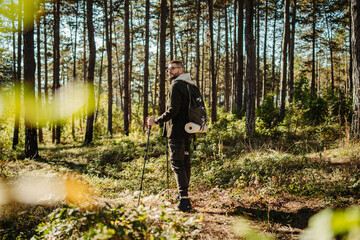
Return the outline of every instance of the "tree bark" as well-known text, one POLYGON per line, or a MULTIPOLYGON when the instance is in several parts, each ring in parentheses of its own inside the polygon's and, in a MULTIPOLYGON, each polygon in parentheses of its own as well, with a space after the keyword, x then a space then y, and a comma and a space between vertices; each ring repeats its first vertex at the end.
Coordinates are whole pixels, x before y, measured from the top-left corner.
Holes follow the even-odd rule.
POLYGON ((246 99, 246 135, 253 135, 255 132, 255 109, 256 87, 256 72, 255 65, 256 67, 255 44, 253 30, 253 25, 254 7, 253 0, 248 0, 250 1, 245 1, 246 9, 246 16, 245 35, 247 60, 246 69, 246 92, 247 90, 246 99))
POLYGON ((230 111, 230 75, 229 50, 228 51, 229 47, 228 40, 229 42, 228 35, 228 20, 227 7, 225 6, 225 49, 225 77, 224 75, 225 81, 225 111, 228 112, 230 111))
POLYGON ((37 137, 36 120, 32 116, 36 116, 35 97, 35 68, 36 68, 34 52, 34 1, 24 1, 24 22, 28 24, 24 28, 24 92, 25 114, 25 158, 33 158, 38 157, 38 146, 37 137))
POLYGON ((157 104, 158 85, 159 80, 159 42, 161 29, 160 28, 160 15, 158 18, 158 25, 156 43, 156 65, 155 63, 156 68, 155 73, 154 90, 153 105, 152 112, 155 116, 157 104))
POLYGON ((233 18, 234 22, 233 27, 234 27, 233 34, 233 66, 232 73, 233 71, 232 82, 233 80, 232 87, 232 102, 231 107, 234 112, 236 112, 236 108, 237 90, 237 83, 236 81, 237 75, 237 33, 236 28, 237 30, 237 1, 234 1, 234 9, 233 14, 234 12, 233 18))
MULTIPOLYGON (((77 1, 76 4, 76 12, 75 29, 74 43, 73 54, 73 80, 76 81, 77 81, 76 64, 77 45, 77 37, 78 23, 79 5, 79 1, 77 1)), ((74 140, 76 139, 75 134, 75 114, 72 114, 72 123, 71 121, 72 136, 74 140)))
POLYGON ((352 74, 354 87, 353 90, 353 114, 351 130, 351 138, 359 138, 360 134, 360 0, 351 0, 351 25, 352 33, 351 37, 352 57, 352 74))
POLYGON ((214 39, 213 26, 213 0, 209 0, 208 2, 209 8, 209 18, 210 38, 210 45, 211 51, 210 49, 211 54, 210 61, 211 83, 212 95, 211 101, 212 99, 211 110, 211 120, 214 124, 217 120, 217 91, 216 80, 215 59, 214 39))
POLYGON ((169 22, 170 32, 170 59, 173 60, 174 58, 174 15, 173 17, 174 11, 174 0, 170 0, 170 18, 169 22))
POLYGON ((200 32, 201 24, 200 26, 201 10, 201 4, 200 0, 197 0, 197 10, 196 23, 197 28, 196 37, 196 72, 195 79, 197 87, 200 87, 200 32))
POLYGON ((108 94, 108 111, 107 128, 107 132, 111 137, 113 133, 112 127, 113 109, 113 90, 112 69, 112 29, 111 24, 112 26, 112 21, 111 17, 109 20, 108 12, 107 1, 105 1, 105 27, 106 35, 105 33, 106 39, 107 60, 108 63, 107 72, 108 94))
POLYGON ((44 15, 44 53, 44 76, 45 80, 44 85, 44 89, 45 105, 46 113, 49 113, 49 101, 48 76, 48 60, 47 55, 48 51, 47 46, 47 24, 46 15, 44 15))
POLYGON ((96 105, 96 109, 94 122, 96 123, 97 120, 100 107, 101 94, 102 90, 102 84, 103 66, 104 51, 105 43, 105 34, 103 31, 103 40, 101 54, 100 67, 99 74, 98 91, 98 97, 96 105))
POLYGON ((18 5, 19 5, 18 20, 18 37, 17 58, 17 67, 16 76, 14 80, 15 103, 15 120, 14 127, 13 142, 12 147, 15 151, 17 145, 19 142, 19 135, 20 117, 21 87, 21 58, 22 60, 21 54, 22 56, 21 52, 22 46, 21 48, 22 36, 22 7, 23 1, 19 0, 18 5))
POLYGON ((284 11, 284 23, 283 32, 282 53, 282 61, 281 68, 282 66, 281 73, 281 85, 280 90, 281 88, 280 97, 280 115, 282 119, 285 115, 285 103, 287 88, 287 61, 288 57, 289 33, 290 28, 289 19, 289 12, 290 0, 285 0, 284 11))
MULTIPOLYGON (((54 96, 56 90, 60 88, 60 0, 56 0, 54 4, 54 43, 53 50, 54 54, 53 75, 53 94, 54 96)), ((60 144, 61 134, 61 128, 59 119, 56 119, 55 122, 53 129, 53 142, 56 142, 56 144, 60 144)), ((54 109, 54 111, 59 111, 59 109, 54 109)))
POLYGON ((236 102, 237 106, 236 111, 237 117, 240 118, 243 112, 243 86, 244 78, 243 80, 244 74, 244 66, 243 61, 244 63, 243 48, 243 26, 244 16, 243 12, 244 4, 244 0, 238 0, 238 46, 237 48, 238 52, 237 57, 238 55, 237 72, 236 82, 237 90, 237 97, 236 102))
POLYGON ((256 33, 256 89, 256 107, 258 107, 260 106, 261 96, 262 84, 262 80, 260 76, 260 1, 258 0, 256 2, 256 27, 255 25, 256 33))
POLYGON ((160 35, 160 58, 159 62, 160 68, 159 91, 159 114, 162 114, 165 110, 165 84, 166 78, 165 74, 166 68, 166 34, 167 6, 167 0, 161 0, 161 8, 160 35))
POLYGON ((130 39, 129 32, 130 34, 129 19, 129 13, 130 15, 129 6, 129 0, 125 0, 125 11, 124 30, 125 40, 124 45, 125 43, 124 50, 124 62, 125 60, 124 68, 125 66, 124 73, 124 111, 123 115, 124 127, 124 132, 127 136, 129 133, 129 103, 130 99, 129 94, 130 69, 130 39))
POLYGON ((143 120, 143 130, 144 132, 145 128, 146 119, 148 115, 148 104, 149 84, 149 35, 150 31, 149 27, 150 17, 150 0, 146 0, 146 11, 145 20, 146 20, 145 27, 145 47, 144 72, 144 91, 143 120))
MULTIPOLYGON (((325 13, 326 15, 326 19, 325 17, 326 22, 326 26, 328 34, 328 42, 330 54, 330 63, 331 81, 331 91, 334 91, 335 85, 334 68, 334 62, 333 51, 334 45, 332 37, 332 29, 330 25, 329 27, 329 20, 327 16, 327 13, 325 13)), ((351 49, 351 45, 350 43, 350 47, 351 49)))
POLYGON ((295 46, 296 20, 296 12, 297 10, 296 5, 296 1, 292 1, 292 15, 291 30, 290 34, 291 34, 289 46, 289 72, 288 91, 288 100, 289 104, 291 104, 293 99, 294 78, 294 52, 295 46))
POLYGON ((264 36, 264 42, 263 61, 263 72, 262 91, 262 103, 267 93, 267 54, 267 41, 268 23, 268 0, 265 0, 265 17, 264 36))
POLYGON ((311 87, 311 94, 314 95, 316 94, 316 65, 315 67, 316 59, 316 54, 315 50, 316 46, 316 0, 312 0, 313 11, 312 14, 312 68, 311 87))
POLYGON ((353 93, 353 85, 352 68, 352 46, 351 42, 352 32, 352 26, 351 21, 352 17, 351 6, 351 0, 348 0, 349 8, 350 9, 349 14, 349 20, 350 18, 349 25, 349 48, 350 46, 349 51, 349 85, 350 85, 349 89, 350 93, 353 93))
MULTIPOLYGON (((41 50, 40 52, 41 46, 41 40, 40 21, 41 19, 39 15, 36 20, 37 32, 37 86, 38 90, 37 94, 38 98, 37 100, 38 102, 38 106, 40 106, 40 110, 39 108, 38 111, 42 111, 42 104, 41 77, 41 50)), ((39 142, 43 144, 42 120, 40 120, 42 119, 38 120, 38 134, 39 142)), ((40 7, 40 2, 37 2, 37 9, 41 8, 40 7)))
POLYGON ((272 58, 272 83, 271 90, 274 94, 275 92, 276 81, 275 70, 275 65, 276 67, 275 61, 276 39, 276 32, 277 14, 277 0, 275 0, 274 3, 274 14, 273 31, 273 41, 272 58))
POLYGON ((94 113, 95 105, 94 82, 95 65, 96 57, 96 49, 94 36, 93 15, 93 0, 87 0, 87 26, 88 32, 89 52, 88 76, 87 74, 88 93, 87 117, 86 130, 84 144, 90 144, 93 139, 93 133, 94 113))

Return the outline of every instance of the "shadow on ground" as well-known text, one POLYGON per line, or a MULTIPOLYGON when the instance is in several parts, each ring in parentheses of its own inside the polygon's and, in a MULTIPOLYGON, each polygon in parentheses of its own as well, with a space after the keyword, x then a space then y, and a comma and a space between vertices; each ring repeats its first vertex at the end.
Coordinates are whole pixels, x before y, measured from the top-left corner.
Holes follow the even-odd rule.
POLYGON ((286 226, 290 226, 293 228, 304 230, 307 227, 310 217, 317 213, 315 210, 305 207, 293 212, 287 212, 279 210, 263 209, 250 207, 240 206, 235 209, 235 211, 229 214, 233 215, 244 216, 249 219, 254 220, 268 222, 272 224, 278 223, 278 224, 286 226))

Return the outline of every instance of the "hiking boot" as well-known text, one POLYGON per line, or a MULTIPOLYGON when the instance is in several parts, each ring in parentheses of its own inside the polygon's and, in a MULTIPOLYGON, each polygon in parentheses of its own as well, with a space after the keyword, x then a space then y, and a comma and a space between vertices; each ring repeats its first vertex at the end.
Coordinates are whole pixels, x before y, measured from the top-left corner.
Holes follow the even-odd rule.
POLYGON ((192 209, 191 206, 190 200, 187 196, 186 198, 182 197, 181 199, 180 197, 180 201, 177 206, 178 209, 183 212, 188 212, 192 209))

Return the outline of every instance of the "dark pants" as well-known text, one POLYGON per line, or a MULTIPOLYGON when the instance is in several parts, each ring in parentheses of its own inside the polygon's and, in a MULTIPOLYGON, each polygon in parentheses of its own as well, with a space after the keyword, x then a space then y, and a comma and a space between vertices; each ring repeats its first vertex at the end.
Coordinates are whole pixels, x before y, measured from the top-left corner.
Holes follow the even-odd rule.
POLYGON ((178 188, 178 191, 181 197, 185 197, 188 196, 188 190, 190 179, 191 170, 190 157, 190 142, 189 138, 181 138, 179 139, 169 139, 169 157, 171 165, 172 170, 174 173, 178 188))

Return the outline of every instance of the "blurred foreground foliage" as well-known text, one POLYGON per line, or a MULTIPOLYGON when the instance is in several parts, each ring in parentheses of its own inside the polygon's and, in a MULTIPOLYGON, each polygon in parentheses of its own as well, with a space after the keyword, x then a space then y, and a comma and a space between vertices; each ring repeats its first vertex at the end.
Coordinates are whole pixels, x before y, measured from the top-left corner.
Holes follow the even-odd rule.
POLYGON ((359 239, 360 233, 360 208, 358 206, 345 209, 328 209, 324 210, 317 214, 312 217, 309 222, 309 227, 301 234, 300 239, 305 240, 315 240, 320 239, 327 240, 338 239, 355 240, 359 239))

